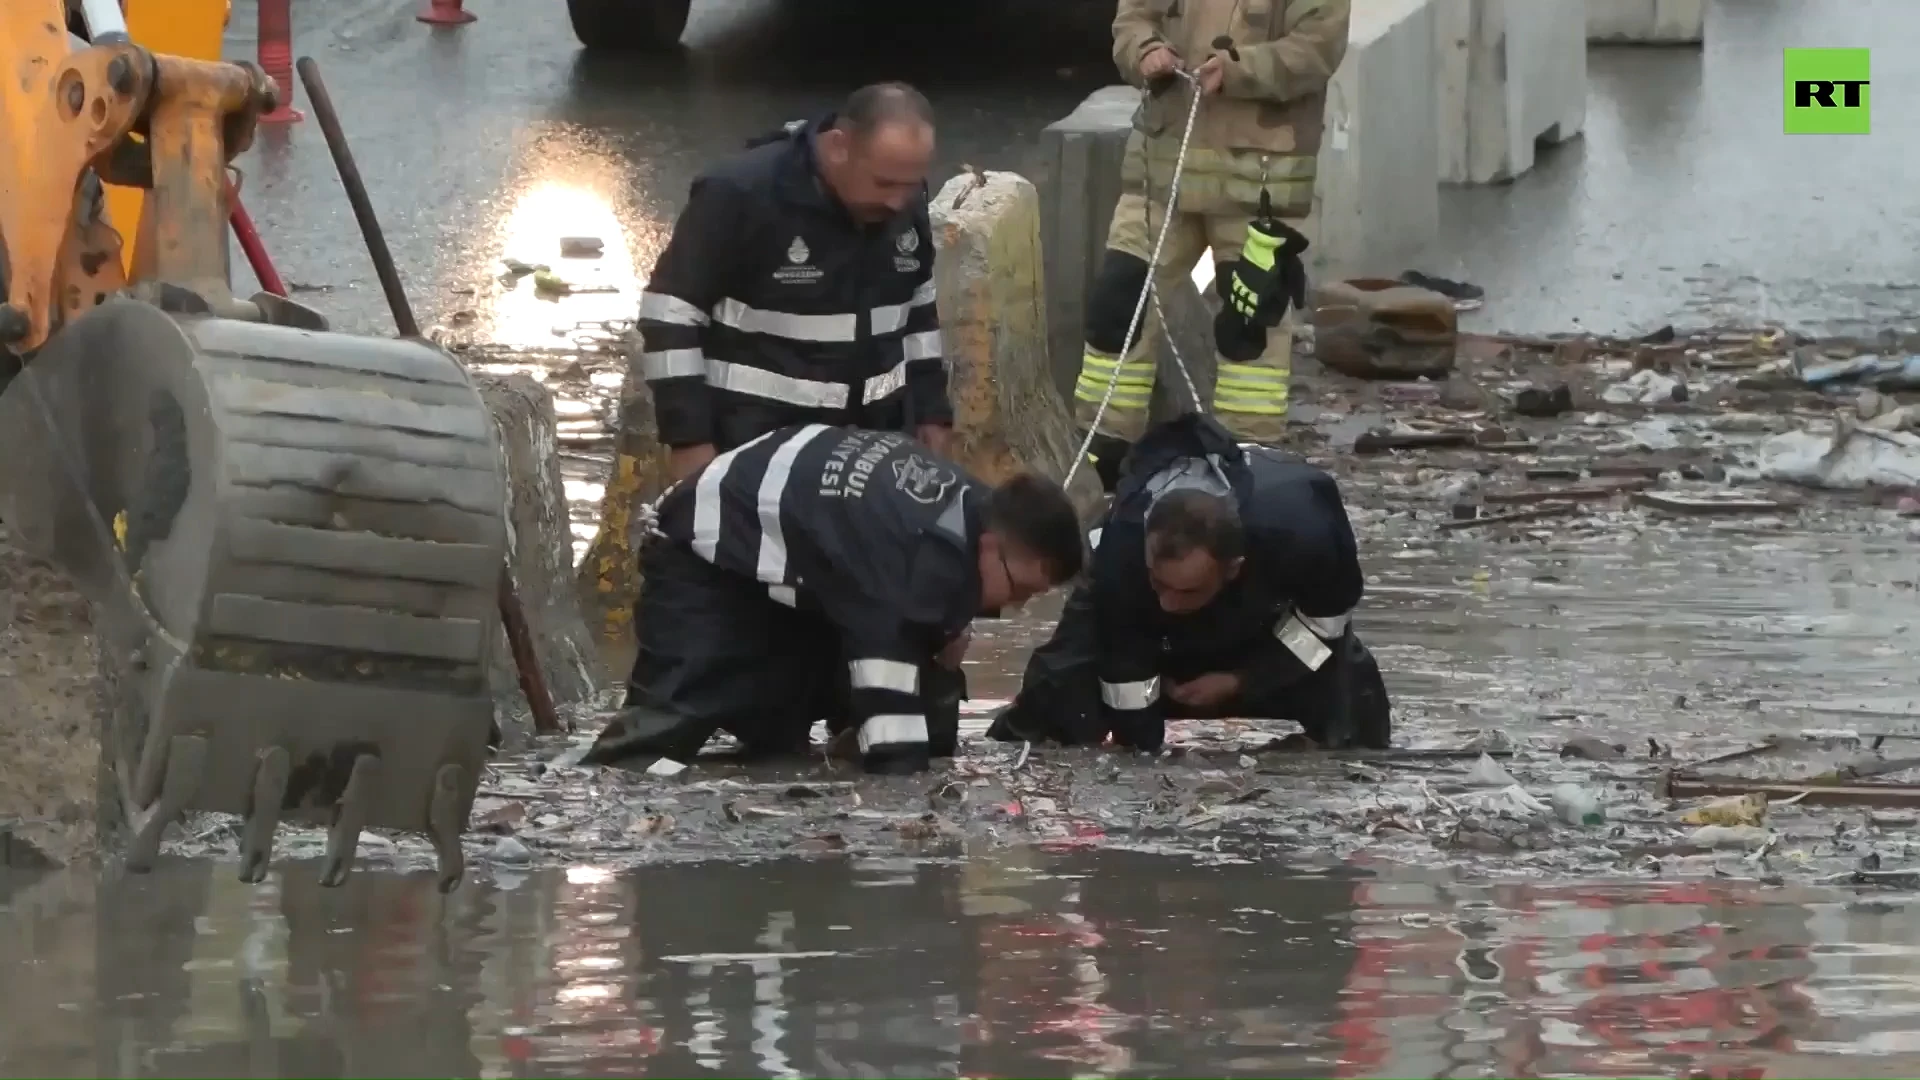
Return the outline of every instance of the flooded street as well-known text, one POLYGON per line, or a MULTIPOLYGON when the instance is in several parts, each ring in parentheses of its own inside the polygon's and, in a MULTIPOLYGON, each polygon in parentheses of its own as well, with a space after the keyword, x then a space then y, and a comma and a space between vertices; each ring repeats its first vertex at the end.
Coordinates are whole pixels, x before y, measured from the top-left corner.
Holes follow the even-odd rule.
MULTIPOLYGON (((1370 527, 1368 632, 1405 717, 1401 744, 1447 747, 1500 731, 1515 745, 1504 766, 1531 792, 1570 778, 1608 792, 1607 828, 1533 824, 1509 849, 1465 842, 1472 809, 1444 828, 1417 801, 1475 799, 1470 760, 1314 769, 1258 750, 1274 731, 1192 727, 1174 737, 1189 753, 1145 762, 1038 749, 1016 770, 1018 748, 978 743, 936 776, 865 781, 818 764, 746 769, 713 762, 674 782, 505 760, 485 787, 468 884, 443 900, 415 841, 370 837, 346 887, 323 891, 296 834, 267 886, 240 885, 230 858, 172 859, 151 877, 95 879, 83 871, 0 878, 0 978, 15 997, 0 1015, 0 1071, 10 1075, 1521 1076, 1893 1076, 1920 1066, 1916 893, 1821 884, 1870 858, 1889 870, 1916 866, 1911 821, 1875 824, 1863 809, 1777 807, 1777 844, 1759 854, 1688 850, 1687 830, 1649 799, 1649 736, 1689 758, 1803 728, 1912 731, 1919 706, 1903 641, 1914 613, 1912 547, 1901 525, 1685 527, 1615 516, 1553 541, 1429 540, 1366 514, 1370 527), (1618 762, 1563 761, 1556 748, 1580 732, 1631 745, 1618 762)), ((1012 690, 1005 663, 983 649, 973 670, 982 699, 1012 690)), ((1039 621, 1013 625, 1001 644, 1038 633, 1039 621)))
MULTIPOLYGON (((1336 385, 1303 361, 1291 413, 1305 449, 1340 475, 1369 586, 1356 622, 1394 697, 1397 756, 1288 751, 1289 722, 1177 723, 1155 757, 991 743, 980 737, 1057 613, 1058 598, 975 632, 961 755, 924 776, 875 778, 819 757, 748 766, 716 752, 677 778, 577 767, 594 726, 499 755, 480 784, 461 889, 438 894, 424 838, 368 832, 344 887, 317 885, 321 831, 284 827, 266 884, 238 882, 236 821, 195 814, 148 876, 89 866, 0 873, 0 1076, 765 1076, 1894 1077, 1920 1072, 1920 792, 1868 807, 1782 799, 1716 815, 1658 794, 1672 770, 1780 737, 1807 756, 1751 774, 1791 781, 1920 753, 1920 687, 1911 644, 1920 615, 1920 501, 1794 492, 1756 466, 1761 439, 1826 422, 1855 392, 1790 386, 1775 409, 1736 396, 1799 349, 1845 364, 1782 329, 1873 334, 1915 326, 1912 222, 1889 220, 1884 178, 1920 156, 1920 128, 1896 108, 1819 171, 1752 168, 1774 145, 1780 48, 1874 43, 1886 101, 1915 76, 1920 8, 1887 0, 1716 0, 1705 50, 1594 50, 1588 132, 1514 185, 1445 193, 1447 233, 1424 269, 1485 284, 1488 304, 1462 327, 1645 334, 1667 323, 1740 326, 1742 358, 1689 349, 1684 329, 1607 357, 1578 350, 1580 408, 1517 420, 1506 397, 1551 365, 1462 352, 1462 377, 1381 408, 1384 392, 1336 385), (1646 484, 1668 495, 1732 486, 1781 501, 1728 515, 1663 511, 1618 491, 1537 520, 1466 528, 1458 511, 1483 486, 1590 481, 1631 456, 1658 460, 1646 484), (1358 451, 1370 424, 1445 414, 1480 430, 1458 451, 1358 451), (1598 821, 1560 811, 1567 790, 1597 806, 1598 821), (1761 205, 1792 217, 1791 229, 1759 228, 1761 205)), ((963 165, 1028 170, 1040 130, 1110 79, 1109 1, 851 17, 863 1, 699 0, 680 56, 643 61, 580 55, 558 0, 468 0, 478 23, 431 33, 390 0, 296 3, 296 51, 321 61, 422 321, 478 372, 530 374, 553 391, 577 553, 593 535, 626 359, 617 344, 693 173, 774 124, 830 107, 858 82, 904 77, 928 91, 940 116, 937 183, 963 165), (535 290, 535 266, 567 283, 564 297, 535 290), (562 256, 568 236, 599 240, 594 257, 562 256)), ((384 335, 391 327, 316 124, 264 133, 242 162, 245 198, 284 277, 342 330, 384 335)), ((239 3, 227 44, 250 54, 253 4, 239 3)), ((1920 785, 1920 759, 1870 775, 1920 785)))
POLYGON ((0 1030, 0 1072, 40 1076, 1536 1076, 1910 1076, 1917 1044, 1913 902, 1724 880, 1671 884, 1470 884, 1436 871, 1351 864, 1308 876, 1273 865, 1166 863, 1151 855, 1028 850, 929 861, 841 860, 644 869, 614 876, 589 865, 483 878, 443 901, 428 876, 357 875, 340 891, 319 890, 307 865, 250 889, 208 863, 168 863, 147 879, 97 891, 84 877, 0 881, 0 959, 9 997, 0 1030))

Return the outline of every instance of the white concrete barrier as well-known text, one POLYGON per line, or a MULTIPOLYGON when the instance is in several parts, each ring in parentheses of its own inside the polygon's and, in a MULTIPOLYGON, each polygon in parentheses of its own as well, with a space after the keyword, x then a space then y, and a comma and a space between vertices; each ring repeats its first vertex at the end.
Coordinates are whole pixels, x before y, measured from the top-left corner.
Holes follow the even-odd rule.
POLYGON ((1436 10, 1434 0, 1369 0, 1353 5, 1349 50, 1327 91, 1326 133, 1320 154, 1314 202, 1318 236, 1311 254, 1319 275, 1343 277, 1399 273, 1395 261, 1432 241, 1438 229, 1439 138, 1436 110, 1417 106, 1434 98, 1436 82, 1436 10))
POLYGON ((1538 143, 1561 143, 1580 134, 1584 127, 1587 87, 1587 0, 1435 0, 1436 90, 1440 181, 1480 184, 1510 181, 1532 168, 1538 143))
POLYGON ((1587 8, 1587 37, 1590 42, 1616 44, 1703 44, 1706 18, 1706 0, 1585 0, 1587 8))

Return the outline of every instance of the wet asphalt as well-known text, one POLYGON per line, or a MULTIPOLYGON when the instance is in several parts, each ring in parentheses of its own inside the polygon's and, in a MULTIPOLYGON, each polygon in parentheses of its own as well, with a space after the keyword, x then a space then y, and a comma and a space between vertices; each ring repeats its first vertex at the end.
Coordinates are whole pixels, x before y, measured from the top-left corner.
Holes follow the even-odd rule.
MULTIPOLYGON (((1106 47, 1110 3, 1001 1, 981 6, 877 5, 861 0, 699 0, 680 55, 659 59, 585 56, 574 44, 561 0, 468 0, 479 21, 451 31, 428 28, 397 0, 295 0, 296 52, 319 59, 422 316, 507 344, 551 345, 577 322, 631 316, 634 292, 662 243, 690 179, 703 164, 784 121, 827 109, 859 83, 900 77, 924 88, 940 113, 939 180, 968 164, 1030 171, 1039 130, 1113 77, 1106 47), (560 234, 598 234, 608 242, 603 260, 562 268, 574 284, 615 289, 548 303, 496 282, 500 258, 551 262, 560 234)), ((1899 0, 1723 0, 1711 4, 1707 47, 1592 49, 1587 135, 1544 155, 1538 168, 1515 184, 1445 192, 1443 236, 1417 265, 1484 285, 1491 299, 1471 324, 1520 331, 1643 331, 1668 323, 1777 321, 1833 333, 1918 324, 1920 234, 1906 180, 1920 163, 1920 87, 1920 9, 1899 0), (1781 49, 1808 46, 1873 46, 1874 133, 1865 137, 1787 136, 1781 133, 1781 49)), ((391 325, 315 124, 265 132, 245 161, 247 200, 285 277, 327 291, 307 295, 346 329, 385 332, 391 325)), ((231 54, 252 50, 251 4, 240 3, 229 34, 231 54)))

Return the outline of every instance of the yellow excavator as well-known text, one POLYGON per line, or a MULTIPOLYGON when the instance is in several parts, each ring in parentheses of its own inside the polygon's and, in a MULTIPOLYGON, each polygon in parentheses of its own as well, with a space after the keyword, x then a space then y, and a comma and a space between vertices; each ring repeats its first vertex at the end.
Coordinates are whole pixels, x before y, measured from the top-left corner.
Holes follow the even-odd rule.
POLYGON ((234 296, 228 276, 228 168, 277 99, 276 85, 254 66, 163 54, 135 43, 117 0, 5 0, 0 18, 0 348, 0 519, 20 548, 60 566, 91 603, 106 692, 101 721, 103 795, 124 832, 130 869, 154 862, 164 828, 189 810, 242 815, 242 879, 262 879, 280 822, 328 827, 323 883, 344 879, 363 828, 406 829, 432 838, 446 889, 462 875, 460 839, 486 758, 493 713, 487 674, 501 625, 497 594, 506 546, 504 465, 493 420, 468 375, 453 357, 425 341, 335 334, 320 313, 278 295, 234 296), (107 208, 107 185, 138 191, 138 229, 117 230, 107 208))

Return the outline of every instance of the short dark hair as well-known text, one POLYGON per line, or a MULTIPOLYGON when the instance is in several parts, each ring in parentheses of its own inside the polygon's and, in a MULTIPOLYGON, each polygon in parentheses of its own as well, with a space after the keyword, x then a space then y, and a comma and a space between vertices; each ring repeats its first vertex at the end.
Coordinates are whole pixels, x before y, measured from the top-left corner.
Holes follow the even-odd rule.
POLYGON ((1201 489, 1187 488, 1166 492, 1151 505, 1146 516, 1148 554, 1151 559, 1180 558, 1195 550, 1204 550, 1223 564, 1242 557, 1246 546, 1245 532, 1235 503, 1228 497, 1201 489))
POLYGON ((994 487, 987 501, 986 527, 1047 563, 1052 583, 1061 584, 1078 577, 1085 565, 1084 539, 1076 509, 1062 486, 1040 475, 1022 472, 994 487))
POLYGON ((851 94, 835 117, 834 127, 847 132, 858 142, 864 142, 884 126, 902 124, 931 127, 935 122, 931 104, 921 92, 904 82, 883 82, 862 87, 851 94))

